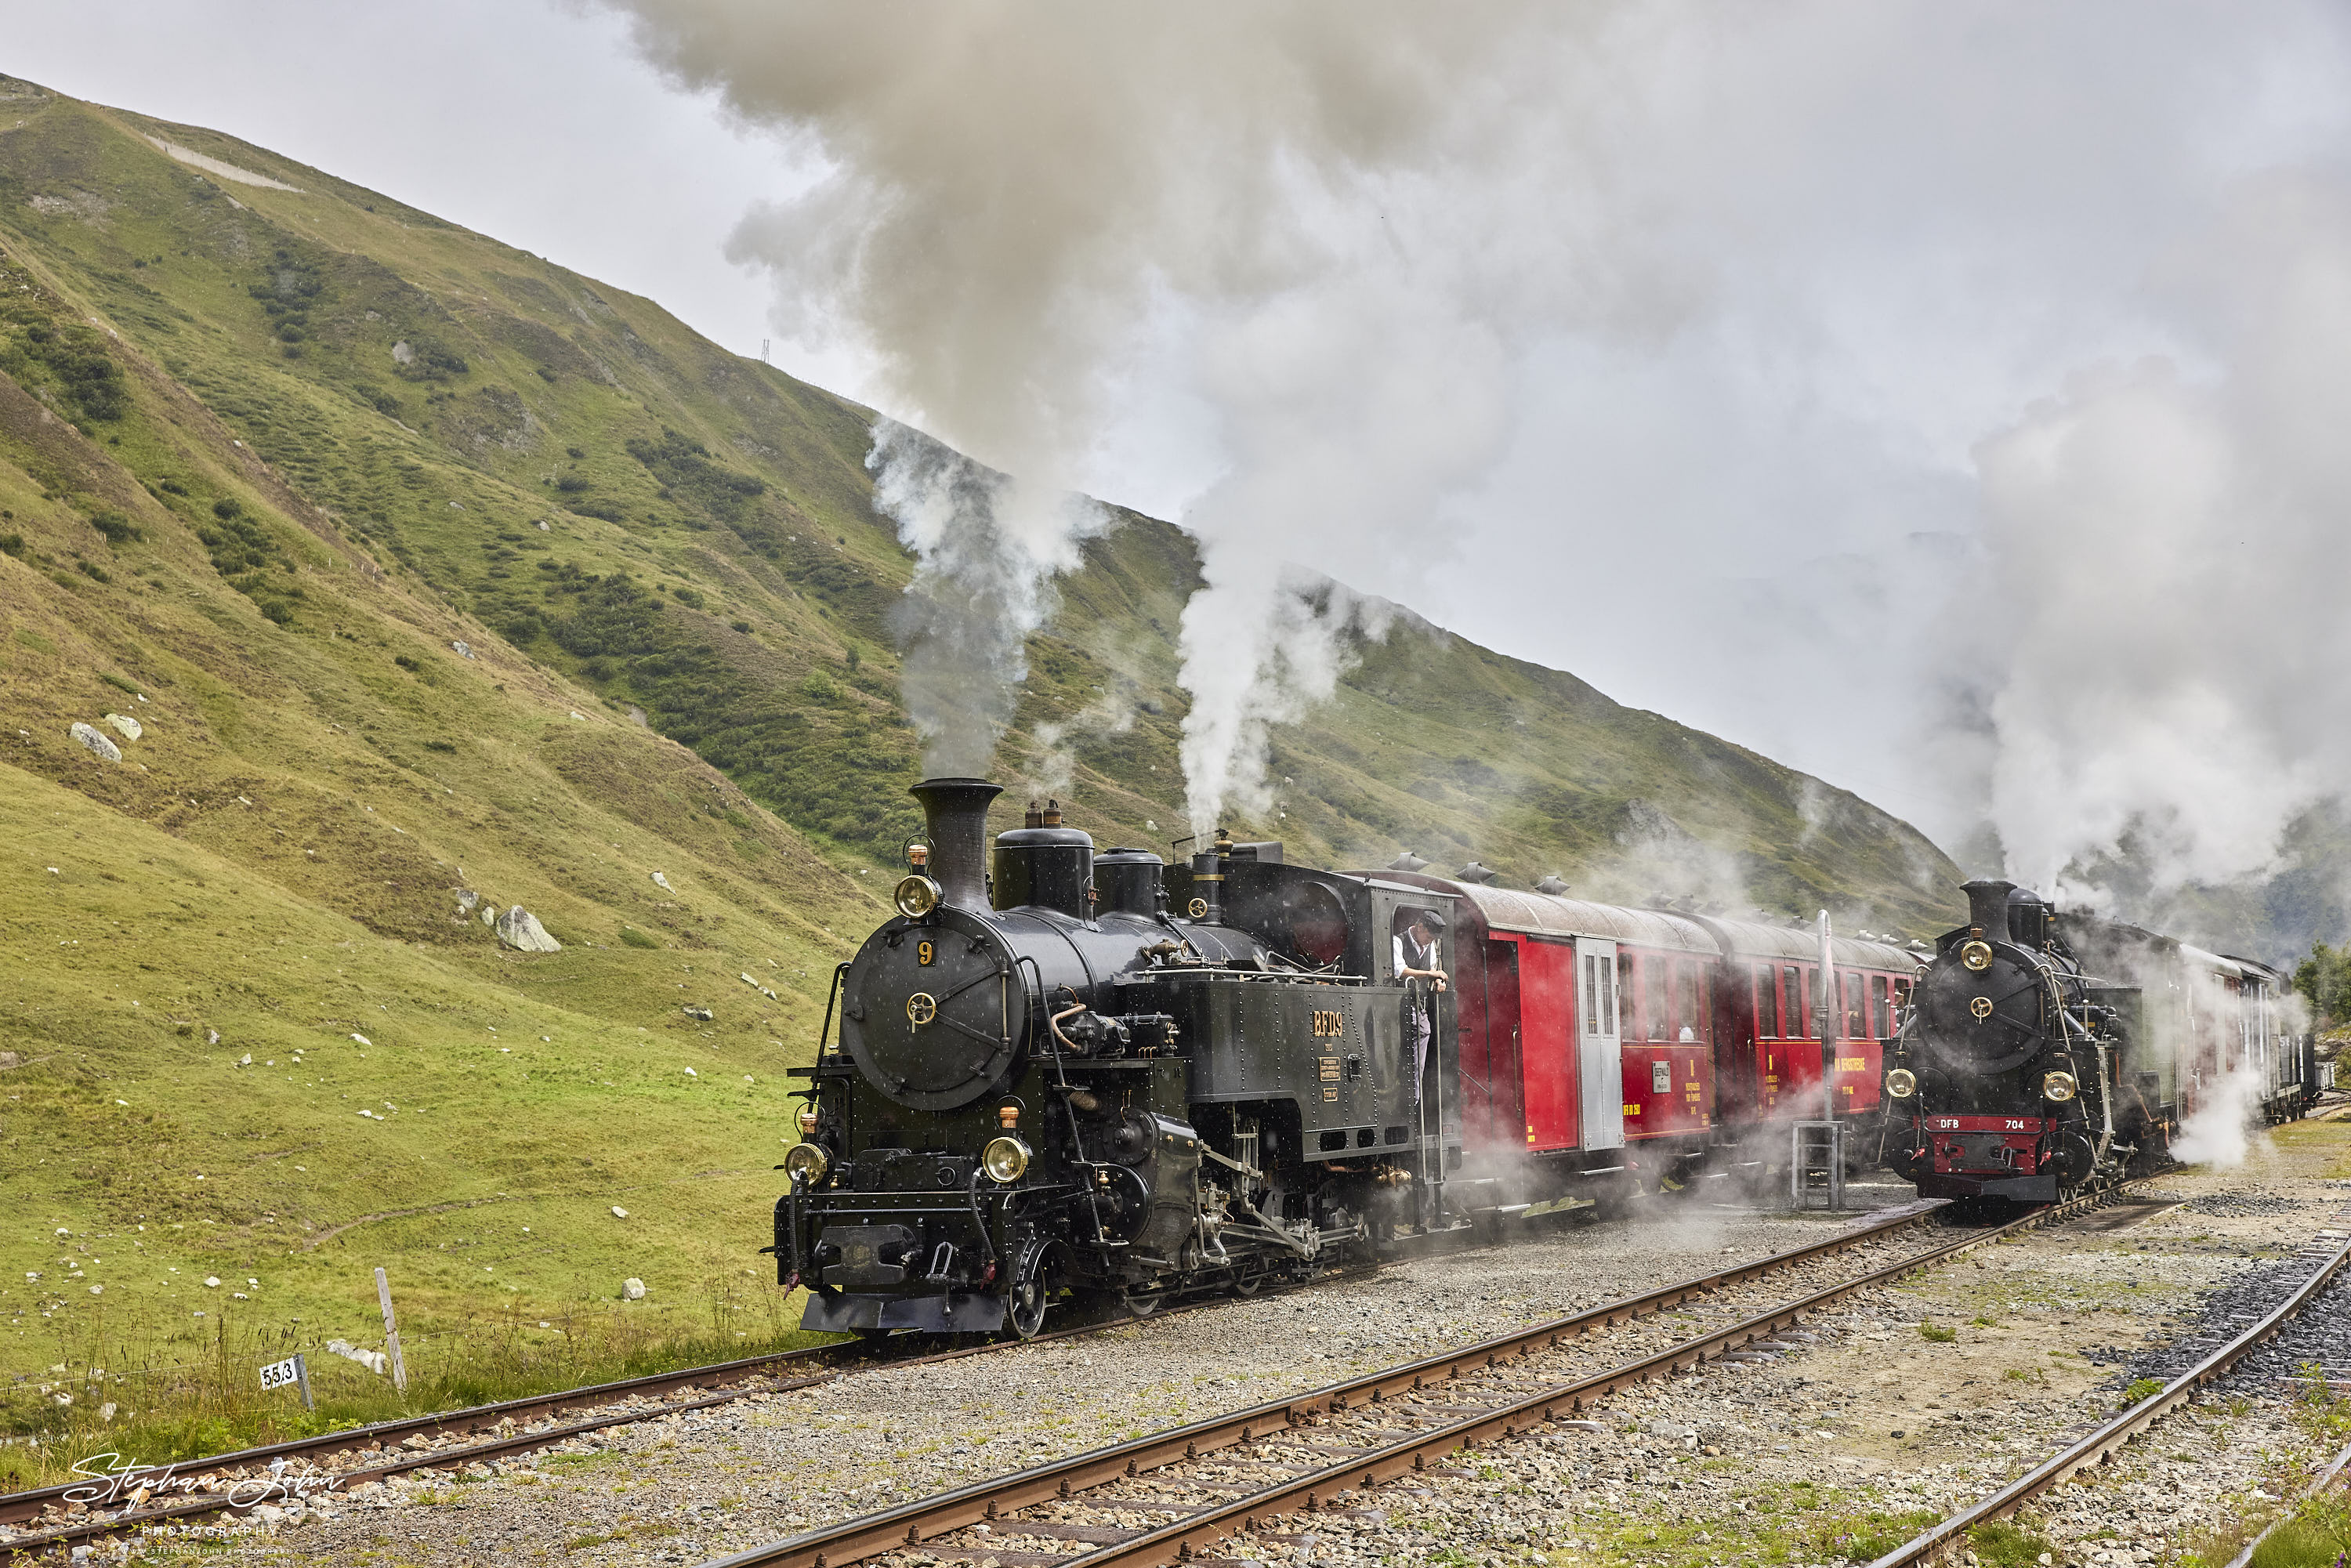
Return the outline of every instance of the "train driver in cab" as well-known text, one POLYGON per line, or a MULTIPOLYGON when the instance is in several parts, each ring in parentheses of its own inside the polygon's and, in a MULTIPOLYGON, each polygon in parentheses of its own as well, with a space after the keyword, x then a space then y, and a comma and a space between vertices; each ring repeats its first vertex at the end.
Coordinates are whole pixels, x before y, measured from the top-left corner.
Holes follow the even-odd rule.
POLYGON ((1424 908, 1414 911, 1407 925, 1393 937, 1394 974, 1411 992, 1406 1012, 1405 1046, 1413 1078, 1416 1122, 1433 1032, 1434 993, 1446 990, 1449 977, 1439 963, 1438 941, 1445 923, 1434 911, 1424 908))

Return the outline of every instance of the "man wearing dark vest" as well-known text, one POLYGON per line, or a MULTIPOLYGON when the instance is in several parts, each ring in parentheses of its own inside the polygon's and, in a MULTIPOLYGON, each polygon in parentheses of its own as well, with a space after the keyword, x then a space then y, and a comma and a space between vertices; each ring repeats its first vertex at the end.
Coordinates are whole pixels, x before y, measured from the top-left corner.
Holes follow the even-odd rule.
POLYGON ((1435 994, 1447 989, 1448 976, 1439 964, 1438 936, 1444 925, 1440 916, 1429 909, 1416 910, 1408 925, 1393 940, 1393 967, 1395 978, 1407 987, 1404 1044, 1414 1103, 1413 1119, 1416 1132, 1422 1132, 1419 1106, 1426 1073, 1436 1006, 1435 994))

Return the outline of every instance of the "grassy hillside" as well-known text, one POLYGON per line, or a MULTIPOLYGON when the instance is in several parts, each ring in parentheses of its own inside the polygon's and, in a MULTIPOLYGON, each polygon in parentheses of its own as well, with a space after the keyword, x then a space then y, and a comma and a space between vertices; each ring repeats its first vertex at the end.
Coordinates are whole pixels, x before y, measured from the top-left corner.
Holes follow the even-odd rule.
MULTIPOLYGON (((426 1339, 504 1317, 521 1333, 643 1278, 637 1320, 732 1335, 722 1308, 770 1315, 751 1289, 787 1113, 777 1074, 808 1052, 831 969, 877 916, 917 765, 886 622, 910 562, 868 502, 865 411, 703 341, 656 307, 258 148, 0 80, 0 933, 13 958, 0 994, 0 1376, 82 1364, 98 1343, 187 1348, 233 1321, 360 1337, 383 1262, 426 1339), (511 953, 457 904, 460 890, 538 915, 563 951, 511 953), (105 761, 69 737, 97 726, 121 751, 105 761)), ((1924 839, 1848 794, 1405 618, 1324 710, 1278 737, 1276 817, 1231 826, 1332 862, 1479 857, 1521 884, 1553 870, 1598 894, 1697 894, 1917 931, 1940 923, 1956 872, 1924 839)), ((1075 748, 1071 817, 1106 841, 1165 842, 1180 813, 1173 634, 1197 562, 1180 530, 1136 517, 1092 547, 1033 662, 1002 772, 1040 768, 1040 727, 1065 727, 1075 748)))

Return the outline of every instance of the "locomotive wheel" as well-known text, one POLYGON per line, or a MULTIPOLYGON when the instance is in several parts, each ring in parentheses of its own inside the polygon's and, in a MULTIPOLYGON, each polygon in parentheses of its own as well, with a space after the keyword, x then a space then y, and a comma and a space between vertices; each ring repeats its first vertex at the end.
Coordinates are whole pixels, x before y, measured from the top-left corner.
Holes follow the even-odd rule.
POLYGON ((1237 1272, 1230 1288, 1234 1294, 1244 1298, 1254 1297, 1262 1290, 1267 1281, 1267 1275, 1263 1270, 1237 1272))
POLYGON ((1008 1294, 1008 1318, 1013 1333, 1019 1340, 1031 1339, 1040 1331, 1046 1318, 1050 1303, 1050 1292, 1040 1272, 1031 1274, 1017 1282, 1008 1294))
POLYGON ((1121 1291, 1121 1304, 1135 1319, 1145 1319, 1156 1313, 1165 1301, 1166 1293, 1163 1291, 1141 1291, 1130 1289, 1121 1291))
POLYGON ((1032 1239, 1023 1249, 1006 1295, 1008 1325, 1019 1340, 1032 1339, 1042 1328, 1053 1298, 1061 1283, 1061 1270, 1058 1266, 1057 1247, 1041 1239, 1032 1239))

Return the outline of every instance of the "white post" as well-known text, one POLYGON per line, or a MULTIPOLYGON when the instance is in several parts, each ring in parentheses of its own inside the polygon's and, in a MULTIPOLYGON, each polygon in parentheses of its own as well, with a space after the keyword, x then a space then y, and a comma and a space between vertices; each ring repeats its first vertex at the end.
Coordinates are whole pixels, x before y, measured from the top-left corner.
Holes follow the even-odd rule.
POLYGON ((404 1366, 386 1270, 380 1265, 374 1271, 387 1337, 387 1345, 396 1390, 404 1394, 406 1385, 404 1366))

